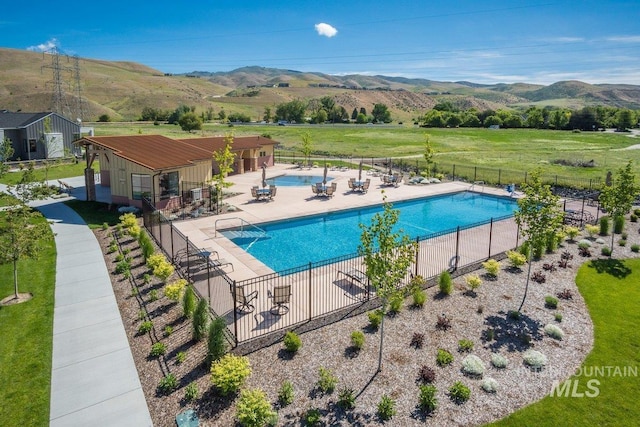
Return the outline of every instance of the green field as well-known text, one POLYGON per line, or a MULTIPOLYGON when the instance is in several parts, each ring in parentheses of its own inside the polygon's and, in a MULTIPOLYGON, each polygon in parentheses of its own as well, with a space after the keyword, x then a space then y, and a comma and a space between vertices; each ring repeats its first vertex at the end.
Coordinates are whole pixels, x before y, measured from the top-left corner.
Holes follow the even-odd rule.
MULTIPOLYGON (((583 363, 584 372, 593 372, 595 367, 635 368, 636 372, 640 369, 640 331, 637 326, 640 322, 640 311, 637 306, 640 299, 640 259, 621 260, 611 259, 603 259, 585 263, 579 270, 576 280, 579 290, 585 300, 594 325, 595 342, 594 347, 583 363)), ((587 381, 595 379, 600 385, 592 384, 600 393, 595 397, 549 396, 492 425, 497 426, 635 426, 640 418, 640 408, 635 399, 640 391, 640 378, 636 376, 607 375, 594 377, 585 375, 571 378, 578 381, 577 393, 593 393, 592 389, 587 388, 587 381)))
MULTIPOLYGON (((4 426, 44 426, 49 424, 50 393, 54 299, 54 289, 56 269, 56 251, 54 242, 51 236, 44 236, 41 242, 41 254, 38 260, 21 260, 18 265, 18 285, 20 293, 31 292, 34 298, 24 303, 10 306, 0 307, 1 336, 0 341, 0 376, 2 383, 0 390, 0 423, 4 426)), ((0 299, 13 294, 13 264, 0 265, 0 299)))
POLYGON ((640 143, 640 138, 612 132, 580 132, 521 129, 501 129, 497 130, 470 128, 447 129, 421 128, 411 125, 302 125, 288 126, 266 125, 224 125, 206 124, 203 131, 189 135, 176 125, 159 125, 132 123, 96 124, 96 135, 140 134, 161 134, 175 138, 183 138, 191 136, 220 135, 231 132, 238 136, 247 135, 270 135, 272 139, 281 142, 281 148, 300 152, 301 134, 308 132, 312 135, 313 149, 316 157, 331 156, 351 157, 355 159, 378 157, 391 157, 409 162, 422 159, 424 135, 428 133, 436 153, 434 159, 436 163, 465 165, 507 170, 526 171, 540 166, 545 173, 582 178, 603 178, 609 170, 615 171, 629 160, 634 160, 636 171, 640 172, 640 150, 624 150, 624 148, 640 143), (596 167, 577 167, 552 164, 559 160, 572 164, 593 160, 596 167))

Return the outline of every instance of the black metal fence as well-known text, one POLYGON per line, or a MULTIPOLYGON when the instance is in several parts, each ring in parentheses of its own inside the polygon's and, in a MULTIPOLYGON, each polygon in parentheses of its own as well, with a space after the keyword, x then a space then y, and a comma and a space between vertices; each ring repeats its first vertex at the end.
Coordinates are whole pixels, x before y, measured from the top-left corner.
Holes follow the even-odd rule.
MULTIPOLYGON (((528 172, 524 171, 440 162, 435 162, 430 165, 431 173, 436 174, 443 174, 447 179, 471 182, 482 181, 488 185, 495 185, 499 186, 511 184, 519 185, 528 182, 528 172)), ((311 162, 321 164, 325 162, 337 162, 351 164, 356 168, 361 160, 366 167, 381 169, 388 169, 390 165, 395 169, 407 172, 416 172, 426 169, 427 165, 425 159, 389 158, 363 158, 341 157, 312 157, 311 162)), ((565 187, 578 189, 597 190, 601 188, 603 181, 599 178, 585 178, 571 177, 554 174, 541 174, 542 183, 558 187, 565 187)), ((305 158, 301 154, 291 151, 277 150, 275 155, 276 161, 284 163, 286 162, 297 163, 305 158)))

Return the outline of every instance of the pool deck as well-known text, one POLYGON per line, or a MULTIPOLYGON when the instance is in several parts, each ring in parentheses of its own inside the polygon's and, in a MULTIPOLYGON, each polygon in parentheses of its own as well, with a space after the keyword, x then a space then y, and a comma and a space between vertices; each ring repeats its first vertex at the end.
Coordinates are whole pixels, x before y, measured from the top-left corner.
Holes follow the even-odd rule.
MULTIPOLYGON (((265 200, 257 201, 251 196, 251 187, 261 183, 262 171, 251 172, 232 176, 227 179, 235 184, 228 190, 239 194, 224 200, 239 210, 225 214, 174 222, 175 227, 189 237, 190 241, 198 247, 217 251, 220 258, 231 262, 235 268, 227 273, 229 277, 236 280, 243 280, 274 272, 272 270, 216 232, 216 228, 225 228, 240 225, 238 218, 253 224, 318 214, 347 209, 381 204, 384 196, 391 202, 470 190, 471 184, 462 182, 449 182, 411 185, 404 182, 397 187, 384 185, 381 178, 362 172, 362 179, 372 179, 367 193, 351 192, 348 186, 349 178, 358 178, 358 168, 346 171, 329 170, 328 174, 337 184, 337 190, 333 197, 318 197, 313 193, 310 185, 298 187, 278 186, 276 196, 270 201, 265 200)), ((277 165, 267 169, 267 178, 286 174, 323 176, 324 167, 302 169, 289 165, 277 165)), ((476 185, 474 191, 501 196, 510 197, 506 190, 476 185)))

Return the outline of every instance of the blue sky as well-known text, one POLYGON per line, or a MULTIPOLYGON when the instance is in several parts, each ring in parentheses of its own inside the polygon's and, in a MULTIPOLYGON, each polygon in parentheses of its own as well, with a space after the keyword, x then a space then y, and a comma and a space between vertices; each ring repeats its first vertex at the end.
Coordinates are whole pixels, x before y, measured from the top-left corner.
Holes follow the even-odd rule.
POLYGON ((62 53, 96 59, 140 62, 163 72, 226 71, 250 65, 343 75, 352 73, 409 77, 443 81, 465 80, 480 83, 508 83, 521 82, 547 84, 563 80, 579 80, 591 83, 617 83, 640 84, 640 4, 636 1, 491 1, 404 1, 383 2, 352 0, 299 1, 293 2, 235 1, 187 2, 170 1, 139 2, 114 0, 110 2, 31 1, 26 11, 20 1, 4 4, 0 24, 0 47, 40 51, 55 44, 62 53))

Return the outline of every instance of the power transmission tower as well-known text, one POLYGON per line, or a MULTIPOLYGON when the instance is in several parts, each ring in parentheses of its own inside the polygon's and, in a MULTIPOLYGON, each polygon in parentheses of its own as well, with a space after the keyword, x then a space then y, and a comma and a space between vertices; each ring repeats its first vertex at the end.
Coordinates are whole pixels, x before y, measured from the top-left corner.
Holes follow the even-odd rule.
POLYGON ((76 113, 77 117, 81 122, 84 121, 84 115, 82 95, 81 81, 80 72, 80 61, 78 55, 74 55, 74 67, 73 71, 75 83, 76 109, 76 113))
POLYGON ((63 116, 70 117, 70 108, 66 99, 61 72, 64 71, 71 71, 71 69, 67 67, 61 67, 59 58, 60 56, 56 47, 53 48, 45 52, 51 55, 52 60, 51 65, 42 66, 42 68, 50 68, 53 72, 53 80, 46 83, 53 86, 52 94, 52 107, 53 111, 63 116))

